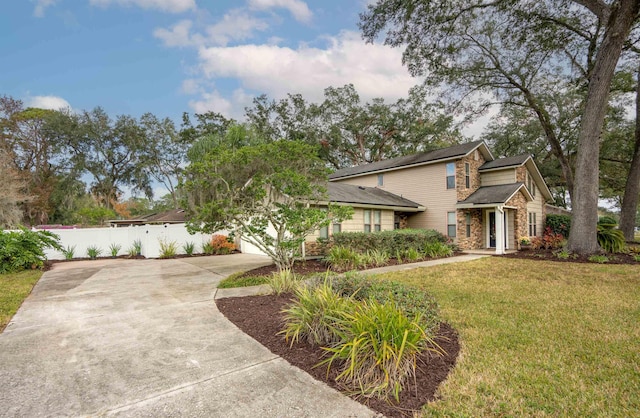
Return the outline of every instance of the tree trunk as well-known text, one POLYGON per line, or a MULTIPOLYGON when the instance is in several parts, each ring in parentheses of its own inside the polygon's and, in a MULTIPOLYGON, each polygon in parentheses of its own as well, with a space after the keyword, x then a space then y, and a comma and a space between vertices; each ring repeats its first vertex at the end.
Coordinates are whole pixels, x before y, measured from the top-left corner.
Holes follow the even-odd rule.
POLYGON ((634 241, 634 236, 635 224, 640 192, 640 67, 637 74, 636 97, 635 143, 633 156, 626 183, 621 208, 620 227, 627 241, 634 241))
POLYGON ((596 229, 598 217, 597 210, 599 193, 599 164, 600 138, 607 106, 611 81, 625 41, 640 9, 640 0, 623 0, 613 4, 602 44, 598 51, 590 78, 584 113, 582 118, 579 137, 572 208, 573 215, 571 232, 568 244, 569 251, 581 254, 589 254, 597 252, 599 248, 596 229))

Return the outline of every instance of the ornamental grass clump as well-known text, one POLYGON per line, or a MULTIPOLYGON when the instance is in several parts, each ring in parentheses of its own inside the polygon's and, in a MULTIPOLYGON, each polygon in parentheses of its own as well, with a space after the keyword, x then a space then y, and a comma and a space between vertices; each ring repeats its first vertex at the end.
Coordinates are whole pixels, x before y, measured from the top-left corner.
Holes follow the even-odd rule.
POLYGON ((298 286, 298 282, 295 275, 292 271, 287 269, 283 269, 276 273, 273 273, 267 284, 268 284, 271 289, 273 294, 278 295, 278 296, 284 293, 288 293, 292 292, 296 290, 298 286))
POLYGON ((333 345, 340 341, 340 336, 337 331, 339 326, 344 320, 346 314, 354 309, 354 302, 349 298, 345 298, 335 293, 329 283, 325 281, 322 285, 314 288, 307 286, 301 286, 295 292, 295 301, 284 310, 285 326, 281 333, 292 345, 300 340, 304 340, 311 344, 315 344, 324 346, 333 345))
POLYGON ((355 269, 361 266, 362 262, 362 255, 348 247, 336 245, 331 248, 327 254, 326 261, 333 267, 337 269, 346 270, 355 269))
POLYGON ((177 253, 178 249, 178 243, 175 241, 169 241, 162 239, 159 240, 160 252, 160 258, 168 258, 175 257, 177 253))
POLYGON ((353 312, 344 314, 344 320, 340 321, 337 330, 340 340, 339 344, 324 348, 330 356, 319 364, 332 368, 337 361, 340 373, 335 379, 340 382, 349 390, 366 397, 376 397, 387 399, 392 395, 397 401, 403 386, 410 377, 415 376, 416 361, 419 354, 426 349, 437 351, 435 344, 420 325, 420 317, 409 318, 392 302, 381 303, 374 300, 365 300, 357 304, 353 312))

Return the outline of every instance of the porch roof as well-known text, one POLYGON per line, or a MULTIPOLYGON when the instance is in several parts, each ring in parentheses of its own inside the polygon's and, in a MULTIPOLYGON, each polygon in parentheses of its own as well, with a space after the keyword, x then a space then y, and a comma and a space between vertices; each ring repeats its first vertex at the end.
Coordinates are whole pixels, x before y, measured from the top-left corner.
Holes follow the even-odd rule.
POLYGON ((472 194, 466 199, 457 203, 457 207, 461 208, 465 208, 482 205, 498 205, 507 203, 513 196, 521 190, 529 202, 534 199, 522 182, 515 183, 492 186, 485 186, 481 187, 472 194))
POLYGON ((327 186, 328 197, 330 202, 336 203, 349 204, 355 206, 380 206, 400 211, 404 210, 410 212, 424 211, 425 207, 415 202, 384 190, 374 187, 370 187, 358 186, 340 183, 334 183, 330 182, 327 186))

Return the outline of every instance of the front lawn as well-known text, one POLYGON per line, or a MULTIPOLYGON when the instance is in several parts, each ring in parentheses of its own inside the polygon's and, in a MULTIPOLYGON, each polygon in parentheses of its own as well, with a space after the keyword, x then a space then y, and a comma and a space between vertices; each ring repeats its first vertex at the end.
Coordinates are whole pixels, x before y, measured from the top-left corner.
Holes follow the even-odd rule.
POLYGON ((416 285, 432 293, 440 305, 443 318, 459 331, 462 348, 457 365, 440 390, 442 399, 425 407, 424 416, 634 416, 640 411, 640 275, 638 266, 577 264, 489 257, 481 260, 385 274, 378 277, 416 285))
POLYGON ((22 303, 25 298, 29 295, 32 289, 35 284, 44 273, 40 270, 27 270, 18 273, 0 274, 0 332, 2 332, 22 303))

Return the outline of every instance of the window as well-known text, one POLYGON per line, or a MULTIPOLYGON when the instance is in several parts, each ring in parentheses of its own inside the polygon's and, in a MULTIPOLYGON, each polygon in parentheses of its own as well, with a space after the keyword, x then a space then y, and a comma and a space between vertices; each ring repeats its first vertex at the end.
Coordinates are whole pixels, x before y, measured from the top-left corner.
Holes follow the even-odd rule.
POLYGON ((371 210, 364 210, 364 232, 371 232, 371 210))
POLYGON ((341 223, 334 223, 332 227, 332 232, 333 234, 342 232, 341 231, 341 223))
POLYGON ((324 239, 328 238, 328 226, 324 226, 320 228, 319 233, 319 237, 324 239))
POLYGON ((470 188, 470 165, 469 163, 465 163, 465 186, 467 189, 470 188))
POLYGON ((455 189, 455 163, 447 163, 446 166, 446 185, 447 189, 455 189))
POLYGON ((378 174, 377 179, 377 183, 380 187, 384 186, 384 175, 382 174, 378 174))
POLYGON ((364 210, 364 232, 381 231, 381 210, 364 210), (373 213, 373 220, 372 217, 372 211, 373 213), (373 229, 371 228, 373 224, 373 229))
POLYGON ((529 236, 537 236, 537 218, 536 213, 529 212, 529 236))
POLYGON ((456 237, 456 212, 447 212, 447 235, 452 238, 456 237))
POLYGON ((471 237, 471 214, 469 213, 468 212, 465 216, 466 233, 466 237, 469 238, 471 237))
POLYGON ((536 194, 536 190, 535 183, 527 171, 527 176, 526 174, 527 180, 527 187, 532 196, 535 198, 536 194))
POLYGON ((374 213, 374 231, 381 231, 381 211, 379 210, 375 210, 374 213))

